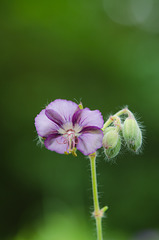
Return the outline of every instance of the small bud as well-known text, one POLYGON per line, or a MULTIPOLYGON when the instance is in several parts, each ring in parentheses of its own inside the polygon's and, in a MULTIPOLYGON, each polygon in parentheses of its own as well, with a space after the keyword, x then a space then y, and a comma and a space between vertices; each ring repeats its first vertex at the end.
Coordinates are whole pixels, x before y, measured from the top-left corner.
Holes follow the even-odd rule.
POLYGON ((140 148, 142 144, 142 134, 138 124, 134 117, 129 117, 124 121, 123 130, 123 136, 126 143, 129 149, 135 152, 137 152, 140 148))
POLYGON ((83 109, 83 105, 81 101, 79 105, 78 104, 79 109, 83 109))
POLYGON ((113 158, 119 153, 121 146, 121 141, 119 133, 116 128, 117 127, 110 127, 106 128, 104 132, 103 145, 105 152, 106 156, 109 158, 113 158))
POLYGON ((116 146, 118 139, 119 135, 118 137, 118 132, 117 132, 115 127, 110 127, 108 128, 104 131, 105 135, 104 133, 103 144, 104 148, 108 149, 109 148, 114 148, 116 146))

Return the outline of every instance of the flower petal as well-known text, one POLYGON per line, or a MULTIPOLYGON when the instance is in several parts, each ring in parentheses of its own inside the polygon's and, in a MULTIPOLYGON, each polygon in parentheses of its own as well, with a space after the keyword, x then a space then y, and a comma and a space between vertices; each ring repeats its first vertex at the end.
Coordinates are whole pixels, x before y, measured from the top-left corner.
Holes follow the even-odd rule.
POLYGON ((92 133, 92 134, 96 133, 100 133, 101 131, 101 129, 95 126, 86 126, 85 128, 84 126, 80 132, 81 133, 92 133))
POLYGON ((55 111, 51 109, 46 109, 45 112, 46 116, 52 121, 60 127, 64 124, 64 119, 55 111))
POLYGON ((73 126, 80 121, 80 118, 82 113, 82 109, 79 109, 79 106, 73 115, 72 120, 73 126))
POLYGON ((103 135, 103 131, 99 129, 98 128, 98 133, 84 133, 79 136, 78 139, 77 149, 83 153, 84 155, 88 155, 93 153, 102 146, 103 135))
POLYGON ((45 113, 45 109, 44 109, 36 116, 35 121, 35 125, 38 135, 42 137, 46 137, 50 134, 56 132, 57 132, 57 131, 59 127, 52 121, 47 117, 45 113))
POLYGON ((64 138, 64 137, 58 134, 51 134, 45 139, 44 143, 46 148, 52 151, 54 151, 58 153, 63 154, 67 151, 67 147, 68 147, 67 143, 64 138))
POLYGON ((80 125, 85 127, 88 126, 95 126, 101 128, 103 127, 104 121, 100 111, 98 110, 91 111, 89 108, 84 108, 86 109, 83 109, 80 117, 79 124, 80 125))
POLYGON ((72 121, 72 117, 78 107, 79 106, 75 103, 71 101, 60 99, 56 99, 56 100, 50 103, 46 108, 47 109, 53 109, 55 111, 60 115, 62 116, 65 121, 72 121))

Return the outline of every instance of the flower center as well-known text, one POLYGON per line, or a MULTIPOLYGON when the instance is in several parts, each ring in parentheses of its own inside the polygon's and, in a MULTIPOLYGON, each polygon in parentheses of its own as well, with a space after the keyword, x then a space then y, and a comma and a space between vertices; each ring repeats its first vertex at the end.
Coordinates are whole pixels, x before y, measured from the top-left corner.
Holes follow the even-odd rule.
POLYGON ((76 151, 76 146, 78 142, 78 140, 75 134, 75 131, 72 129, 70 129, 66 131, 64 135, 63 133, 63 139, 64 137, 63 144, 67 144, 67 152, 66 150, 65 154, 69 154, 71 153, 75 156, 77 156, 76 151))
MULTIPOLYGON (((76 151, 76 146, 78 142, 78 137, 80 134, 80 130, 81 132, 82 126, 81 128, 78 124, 74 126, 73 126, 72 122, 68 122, 66 123, 58 130, 59 134, 61 134, 63 138, 63 140, 61 144, 67 144, 67 146, 65 154, 69 154, 71 153, 75 156, 77 156, 76 151)), ((59 141, 58 143, 60 144, 59 141)))
POLYGON ((68 145, 67 148, 68 152, 71 153, 72 151, 73 150, 74 150, 77 143, 77 139, 78 140, 76 136, 75 135, 75 131, 71 129, 69 130, 65 133, 63 137, 66 139, 68 145))

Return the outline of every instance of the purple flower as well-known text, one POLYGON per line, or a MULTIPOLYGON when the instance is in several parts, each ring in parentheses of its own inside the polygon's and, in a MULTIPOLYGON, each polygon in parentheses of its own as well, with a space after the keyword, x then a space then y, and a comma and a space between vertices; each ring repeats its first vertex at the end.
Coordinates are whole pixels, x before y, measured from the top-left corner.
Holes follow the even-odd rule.
POLYGON ((45 139, 44 142, 46 148, 50 150, 61 154, 68 153, 72 153, 76 156, 76 149, 80 150, 84 155, 88 155, 93 153, 102 146, 103 132, 101 129, 104 123, 103 118, 99 110, 92 111, 88 108, 80 109, 78 105, 74 102, 60 99, 59 99, 52 102, 36 116, 35 120, 35 124, 37 132, 39 136, 45 139))

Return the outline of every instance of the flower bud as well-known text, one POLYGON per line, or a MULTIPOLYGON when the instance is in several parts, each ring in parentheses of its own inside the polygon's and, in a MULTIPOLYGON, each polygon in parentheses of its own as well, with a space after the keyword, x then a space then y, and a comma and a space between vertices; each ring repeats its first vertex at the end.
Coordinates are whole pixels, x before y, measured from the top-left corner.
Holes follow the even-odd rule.
POLYGON ((126 143, 129 149, 135 152, 137 152, 141 146, 142 144, 142 134, 137 122, 134 117, 129 117, 124 121, 123 130, 123 136, 126 143))
POLYGON ((116 156, 119 152, 121 147, 121 141, 119 133, 116 128, 117 127, 110 127, 106 128, 104 132, 103 145, 105 153, 108 158, 112 158, 116 156))
POLYGON ((104 133, 103 144, 104 148, 108 149, 109 148, 114 148, 116 146, 118 139, 118 133, 115 128, 116 127, 110 127, 106 129, 104 133))

